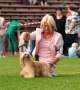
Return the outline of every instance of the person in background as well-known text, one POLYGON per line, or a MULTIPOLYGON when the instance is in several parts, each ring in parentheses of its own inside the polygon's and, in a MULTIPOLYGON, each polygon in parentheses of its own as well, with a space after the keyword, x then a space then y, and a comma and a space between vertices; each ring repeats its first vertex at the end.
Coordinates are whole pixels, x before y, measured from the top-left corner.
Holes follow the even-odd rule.
POLYGON ((6 36, 8 40, 9 47, 9 51, 10 51, 12 55, 16 55, 18 51, 18 38, 17 37, 18 33, 17 33, 20 28, 20 22, 16 20, 12 20, 9 24, 6 31, 6 36))
POLYGON ((35 31, 31 33, 27 32, 22 33, 20 37, 19 46, 19 47, 25 44, 24 43, 24 42, 30 40, 35 40, 35 47, 32 54, 33 56, 34 58, 36 54, 37 55, 39 60, 39 63, 44 63, 50 66, 51 69, 50 70, 51 75, 54 75, 54 69, 55 69, 54 67, 59 61, 63 51, 63 39, 61 34, 57 32, 56 31, 56 26, 55 21, 53 17, 50 15, 48 14, 44 16, 41 21, 40 28, 36 28, 36 29, 35 31))
POLYGON ((67 50, 68 52, 68 48, 72 45, 73 42, 77 42, 78 38, 77 31, 76 19, 75 19, 78 15, 78 13, 74 10, 74 6, 70 5, 68 5, 67 8, 67 13, 66 17, 67 15, 65 28, 66 36, 66 43, 67 50))
POLYGON ((5 46, 4 46, 5 34, 4 36, 5 33, 3 29, 3 23, 5 19, 4 17, 0 17, 0 57, 3 56, 4 56, 4 52, 5 46))
POLYGON ((77 55, 78 43, 74 43, 76 42, 72 43, 71 47, 68 49, 68 55, 70 58, 79 57, 77 55))
POLYGON ((66 38, 65 30, 66 18, 66 17, 63 13, 63 9, 61 8, 57 8, 56 13, 56 15, 54 17, 56 23, 57 31, 58 32, 62 35, 64 41, 63 52, 64 56, 66 54, 67 50, 65 42, 65 36, 66 38))

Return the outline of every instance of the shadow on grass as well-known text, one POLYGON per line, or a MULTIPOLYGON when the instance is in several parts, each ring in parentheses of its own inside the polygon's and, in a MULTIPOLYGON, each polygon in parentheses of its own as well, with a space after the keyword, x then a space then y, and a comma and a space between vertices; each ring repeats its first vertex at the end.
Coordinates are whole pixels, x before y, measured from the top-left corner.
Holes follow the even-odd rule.
MULTIPOLYGON (((55 76, 52 77, 54 78, 73 78, 80 77, 80 73, 77 73, 73 74, 59 74, 55 76)), ((17 75, 1 75, 0 78, 9 79, 24 79, 22 80, 26 79, 22 77, 17 75)), ((28 79, 32 79, 37 78, 35 79, 43 78, 41 79, 45 78, 43 79, 47 78, 51 78, 49 77, 35 77, 33 78, 25 78, 28 79)))
POLYGON ((59 74, 56 76, 54 77, 75 77, 79 76, 80 78, 80 71, 79 73, 75 73, 69 74, 59 74))

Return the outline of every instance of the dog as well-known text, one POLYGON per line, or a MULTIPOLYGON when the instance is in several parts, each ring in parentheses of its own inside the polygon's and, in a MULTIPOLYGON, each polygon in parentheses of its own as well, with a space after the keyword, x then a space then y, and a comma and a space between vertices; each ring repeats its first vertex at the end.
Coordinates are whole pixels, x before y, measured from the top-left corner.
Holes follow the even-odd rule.
POLYGON ((25 46, 23 46, 19 48, 23 48, 20 50, 20 61, 22 69, 20 73, 20 77, 21 76, 25 78, 39 77, 51 77, 50 70, 50 69, 49 65, 45 64, 46 63, 41 63, 38 61, 34 61, 33 62, 32 57, 28 51, 25 46), (23 51, 25 52, 21 52, 21 50, 23 51), (26 52, 25 50, 26 48, 26 52))

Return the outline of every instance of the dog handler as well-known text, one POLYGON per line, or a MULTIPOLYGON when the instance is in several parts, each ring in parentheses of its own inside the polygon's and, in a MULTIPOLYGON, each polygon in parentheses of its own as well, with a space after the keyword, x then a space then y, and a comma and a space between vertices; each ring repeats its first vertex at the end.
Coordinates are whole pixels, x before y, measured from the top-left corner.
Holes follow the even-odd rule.
POLYGON ((39 61, 40 63, 44 63, 48 64, 51 68, 50 72, 51 72, 52 75, 54 75, 54 68, 53 68, 55 64, 57 64, 59 62, 61 55, 63 51, 63 41, 62 37, 60 33, 56 32, 56 28, 57 30, 56 25, 54 19, 51 15, 47 14, 42 18, 40 25, 40 28, 35 28, 37 29, 33 32, 32 33, 24 32, 21 34, 20 39, 19 46, 23 45, 24 43, 24 41, 30 40, 34 40, 36 41, 35 46, 35 47, 32 54, 33 54, 33 56, 37 55, 39 57, 39 61))

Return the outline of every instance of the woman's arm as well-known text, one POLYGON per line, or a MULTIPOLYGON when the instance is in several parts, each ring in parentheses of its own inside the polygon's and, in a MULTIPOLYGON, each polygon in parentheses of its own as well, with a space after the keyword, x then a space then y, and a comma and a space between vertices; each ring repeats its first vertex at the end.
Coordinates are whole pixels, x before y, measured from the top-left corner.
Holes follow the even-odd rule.
POLYGON ((63 39, 61 35, 62 34, 59 34, 56 45, 55 44, 56 53, 55 58, 54 56, 52 63, 54 64, 58 64, 56 63, 60 60, 62 53, 63 55, 63 39))

